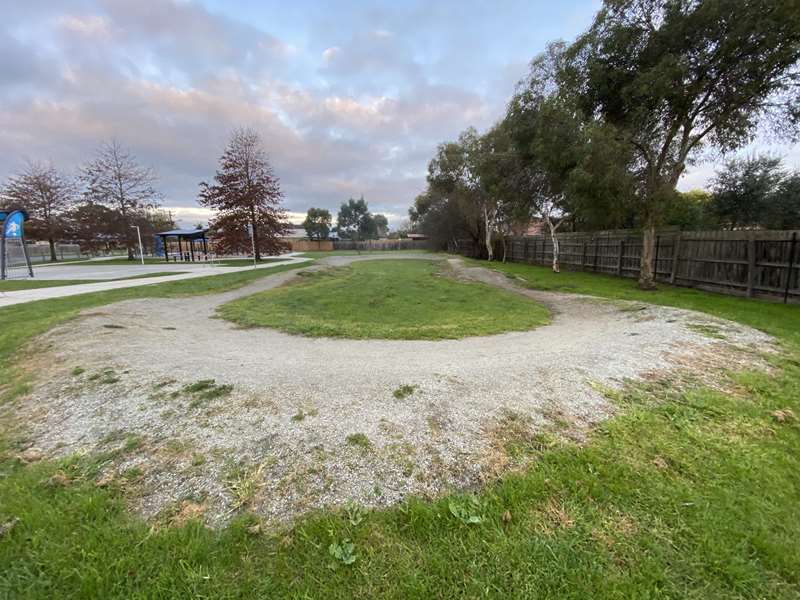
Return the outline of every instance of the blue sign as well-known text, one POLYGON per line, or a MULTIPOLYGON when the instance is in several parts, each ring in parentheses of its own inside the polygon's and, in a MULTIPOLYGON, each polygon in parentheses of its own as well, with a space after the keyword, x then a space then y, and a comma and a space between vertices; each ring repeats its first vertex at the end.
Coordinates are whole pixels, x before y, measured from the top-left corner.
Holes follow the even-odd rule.
POLYGON ((23 229, 24 213, 20 211, 14 211, 9 214, 6 219, 3 226, 3 234, 6 239, 17 238, 21 238, 23 233, 23 229))

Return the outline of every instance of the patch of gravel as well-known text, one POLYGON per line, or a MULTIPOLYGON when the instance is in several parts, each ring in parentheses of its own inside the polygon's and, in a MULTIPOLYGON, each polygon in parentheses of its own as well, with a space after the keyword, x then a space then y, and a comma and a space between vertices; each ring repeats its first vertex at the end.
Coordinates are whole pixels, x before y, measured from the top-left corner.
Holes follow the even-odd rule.
MULTIPOLYGON (((693 312, 637 303, 609 302, 581 296, 521 290, 502 274, 449 260, 456 276, 502 287, 546 303, 554 313, 552 324, 531 331, 444 341, 351 340, 298 337, 267 329, 242 329, 215 317, 215 309, 224 302, 286 283, 297 276, 293 273, 276 274, 233 292, 181 299, 147 299, 126 301, 91 311, 39 338, 46 370, 30 397, 13 410, 29 444, 54 457, 118 446, 121 436, 139 436, 140 445, 107 467, 107 479, 136 467, 142 474, 130 501, 139 512, 150 519, 189 499, 201 505, 208 523, 218 525, 243 506, 273 521, 283 521, 311 509, 353 501, 369 506, 388 506, 410 495, 435 496, 450 489, 475 487, 511 465, 498 442, 509 431, 535 432, 561 428, 562 433, 576 438, 615 410, 600 390, 620 387, 627 380, 702 363, 704 370, 727 366, 773 348, 771 338, 755 330, 693 312), (208 378, 234 387, 230 393, 203 401, 183 387, 208 378), (412 394, 397 399, 393 392, 404 385, 414 386, 412 394), (358 432, 367 436, 367 446, 347 439, 358 432)), ((328 264, 341 265, 370 257, 331 257, 328 264)))

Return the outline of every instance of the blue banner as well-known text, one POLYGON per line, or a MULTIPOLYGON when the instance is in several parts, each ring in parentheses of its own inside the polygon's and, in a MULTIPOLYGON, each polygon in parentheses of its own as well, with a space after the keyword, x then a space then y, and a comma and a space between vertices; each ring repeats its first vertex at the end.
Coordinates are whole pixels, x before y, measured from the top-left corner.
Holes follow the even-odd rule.
POLYGON ((3 226, 3 234, 6 239, 17 238, 21 238, 23 234, 23 229, 24 213, 20 211, 13 211, 7 216, 3 226))

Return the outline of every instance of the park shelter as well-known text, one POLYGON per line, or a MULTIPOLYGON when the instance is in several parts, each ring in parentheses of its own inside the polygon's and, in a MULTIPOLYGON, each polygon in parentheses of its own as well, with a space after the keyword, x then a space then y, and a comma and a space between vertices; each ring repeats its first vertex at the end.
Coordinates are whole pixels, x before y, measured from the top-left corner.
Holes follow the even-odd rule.
POLYGON ((166 262, 169 262, 171 257, 174 258, 175 262, 181 261, 188 262, 203 261, 208 260, 209 256, 207 232, 209 228, 200 228, 196 229, 176 229, 155 234, 161 239, 162 245, 166 262))

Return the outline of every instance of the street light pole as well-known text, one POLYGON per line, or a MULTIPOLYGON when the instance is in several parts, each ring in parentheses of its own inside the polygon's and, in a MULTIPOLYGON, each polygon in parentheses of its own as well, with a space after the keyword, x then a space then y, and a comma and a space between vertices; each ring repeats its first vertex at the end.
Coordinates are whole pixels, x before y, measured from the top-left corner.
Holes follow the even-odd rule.
POLYGON ((137 229, 137 235, 140 251, 140 257, 142 266, 144 266, 144 259, 143 248, 140 231, 140 227, 135 225, 130 227, 137 229))

